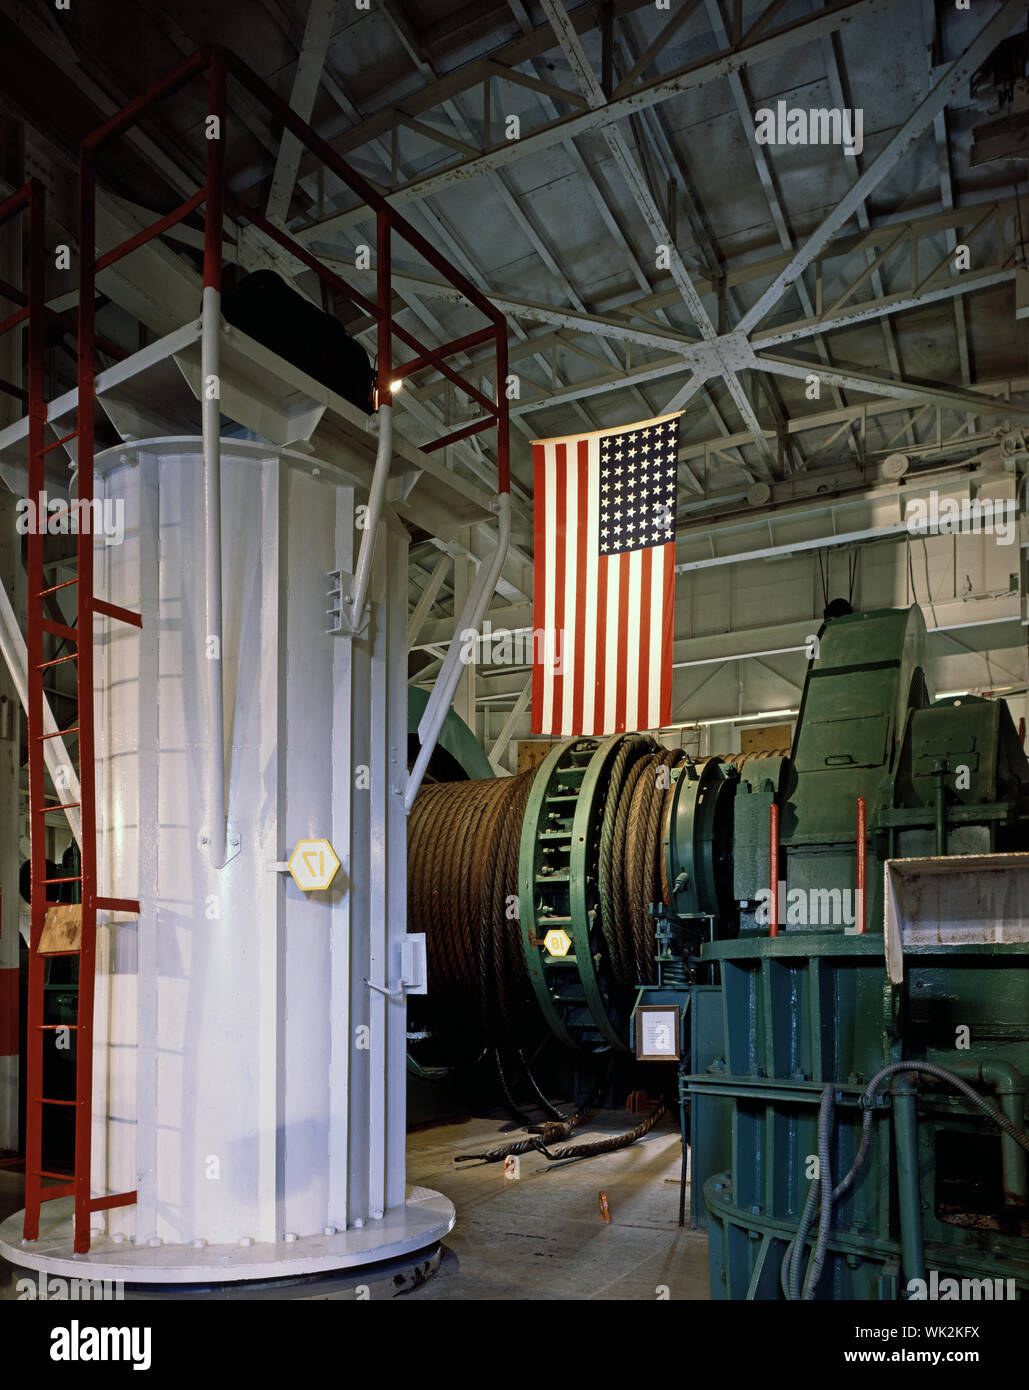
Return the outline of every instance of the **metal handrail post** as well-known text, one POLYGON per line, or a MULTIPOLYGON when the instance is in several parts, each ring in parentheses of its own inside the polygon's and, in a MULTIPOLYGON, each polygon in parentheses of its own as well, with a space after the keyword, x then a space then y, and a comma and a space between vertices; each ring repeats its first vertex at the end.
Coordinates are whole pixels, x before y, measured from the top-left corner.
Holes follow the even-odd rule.
POLYGON ((457 624, 455 631, 418 729, 420 748, 415 764, 408 778, 405 794, 405 812, 410 813, 462 673, 461 651, 463 646, 461 632, 478 629, 494 591, 508 553, 511 529, 511 501, 509 491, 498 496, 498 530, 496 550, 488 563, 483 561, 457 624))
POLYGON ((375 463, 369 493, 368 511, 360 545, 349 601, 345 606, 351 635, 361 629, 371 577, 372 562, 392 459, 393 419, 391 380, 392 335, 391 294, 391 231, 389 213, 381 208, 377 214, 377 294, 379 314, 377 328, 377 394, 379 437, 375 463))
POLYGON ((201 317, 201 382, 205 567, 205 645, 208 724, 207 771, 208 822, 198 841, 216 869, 224 866, 227 856, 227 827, 223 660, 221 479, 220 434, 220 359, 222 256, 226 98, 226 70, 218 54, 211 56, 208 119, 218 123, 208 131, 206 182, 204 280, 201 317))

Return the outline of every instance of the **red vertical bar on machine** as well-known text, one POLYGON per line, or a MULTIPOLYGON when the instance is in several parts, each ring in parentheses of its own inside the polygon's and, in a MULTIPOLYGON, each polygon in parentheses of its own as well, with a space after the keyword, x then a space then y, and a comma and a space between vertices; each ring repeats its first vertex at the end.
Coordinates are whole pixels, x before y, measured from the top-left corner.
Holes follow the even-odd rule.
POLYGON ((864 934, 866 929, 865 920, 866 856, 866 799, 862 797, 857 799, 856 866, 855 934, 864 934))
POLYGON ((770 806, 769 821, 770 896, 769 905, 769 935, 776 938, 779 932, 779 807, 774 804, 770 806))

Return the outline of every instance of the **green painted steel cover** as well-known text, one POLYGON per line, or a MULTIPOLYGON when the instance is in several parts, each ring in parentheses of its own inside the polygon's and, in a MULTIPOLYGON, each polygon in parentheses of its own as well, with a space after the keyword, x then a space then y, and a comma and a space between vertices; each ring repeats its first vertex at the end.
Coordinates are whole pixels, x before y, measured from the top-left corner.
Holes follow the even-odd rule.
MULTIPOLYGON (((429 765, 426 781, 452 781, 493 777, 495 772, 475 735, 454 711, 450 710, 443 725, 429 765)), ((428 693, 417 686, 408 686, 408 701, 409 763, 413 763, 418 748, 417 729, 429 699, 428 693)))

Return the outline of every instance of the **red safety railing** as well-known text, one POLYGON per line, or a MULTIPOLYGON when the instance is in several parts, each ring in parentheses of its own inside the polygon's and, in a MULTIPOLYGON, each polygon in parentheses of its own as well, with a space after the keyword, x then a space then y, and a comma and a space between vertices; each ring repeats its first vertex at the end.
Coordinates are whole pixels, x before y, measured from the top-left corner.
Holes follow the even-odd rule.
MULTIPOLYGON (((33 311, 41 315, 37 333, 41 361, 44 342, 44 322, 53 322, 73 331, 77 326, 75 313, 55 311, 42 301, 30 304, 30 291, 0 279, 0 297, 18 305, 18 309, 0 321, 0 336, 13 329, 27 323, 33 311)), ((0 205, 0 229, 21 212, 28 212, 29 232, 29 255, 33 250, 34 227, 39 223, 38 239, 43 238, 42 225, 45 193, 38 181, 32 180, 0 205), (40 201, 34 218, 30 206, 34 197, 40 201)), ((0 379, 0 392, 13 397, 28 407, 31 393, 16 383, 0 379)), ((97 347, 116 360, 123 360, 129 354, 105 337, 97 336, 96 341, 97 347)), ((74 436, 70 435, 48 446, 53 449, 74 436)), ((43 381, 40 377, 40 392, 42 401, 43 381)))
MULTIPOLYGON (((29 372, 27 391, 19 382, 0 380, 0 391, 16 399, 28 409, 30 450, 41 445, 44 436, 46 411, 43 389, 43 323, 41 318, 42 294, 31 303, 28 290, 0 279, 0 298, 19 306, 17 310, 0 321, 0 337, 27 324, 28 332, 28 360, 37 362, 38 370, 29 372)), ((42 284, 43 228, 43 189, 33 180, 0 205, 0 233, 20 216, 25 214, 28 226, 29 256, 29 282, 38 286, 42 284)), ((31 1007, 33 994, 30 989, 27 1023, 28 1047, 30 1054, 36 1044, 41 1051, 43 1035, 37 1030, 40 1020, 31 1007)), ((19 991, 15 988, 6 1004, 15 1014, 4 1021, 6 1031, 13 1041, 19 1038, 19 991)), ((33 912, 30 936, 29 974, 31 978, 38 943, 37 915, 33 912)), ((38 1152, 33 1156, 26 1141, 26 1169, 41 1166, 38 1152)), ((34 876, 30 899, 35 902, 37 893, 34 876)), ((35 876, 36 864, 33 853, 32 871, 35 876)), ((34 851, 36 837, 32 841, 34 851)))
POLYGON ((419 446, 428 453, 495 427, 497 434, 498 493, 509 492, 509 413, 505 386, 507 374, 507 320, 479 290, 389 204, 386 199, 238 58, 217 46, 199 50, 91 134, 82 144, 80 174, 83 227, 94 227, 95 157, 101 148, 139 122, 147 112, 205 72, 208 76, 208 124, 215 120, 216 137, 207 140, 206 182, 171 212, 104 253, 94 263, 87 287, 92 289, 95 274, 204 207, 204 287, 220 291, 225 211, 252 225, 314 272, 317 277, 377 321, 377 399, 380 404, 392 403, 392 383, 431 367, 456 385, 483 409, 484 417, 419 446), (375 301, 358 292, 292 235, 228 190, 224 174, 228 115, 228 79, 231 75, 305 147, 376 213, 377 284, 375 301), (392 238, 400 237, 489 320, 488 326, 436 347, 427 346, 394 320, 391 299, 392 238), (491 341, 495 344, 496 401, 491 401, 474 382, 464 376, 446 359, 491 341), (415 354, 405 361, 393 363, 394 338, 415 354))
MULTIPOLYGON (((0 207, 0 229, 20 211, 28 214, 27 288, 2 285, 2 292, 22 307, 0 325, 0 331, 27 325, 26 389, 6 382, 7 391, 26 403, 28 426, 28 499, 33 503, 35 523, 27 529, 27 716, 30 817, 30 942, 27 989, 25 1211, 25 1240, 38 1239, 41 1203, 65 1196, 74 1197, 76 1253, 89 1250, 91 1213, 136 1201, 135 1191, 94 1198, 91 1189, 93 1030, 96 910, 140 910, 135 901, 97 897, 93 684, 93 617, 98 612, 138 625, 140 616, 94 598, 91 526, 82 524, 93 497, 92 444, 93 376, 81 373, 78 427, 50 445, 45 442, 48 412, 44 377, 45 327, 48 316, 68 321, 45 306, 45 201, 42 186, 34 180, 0 207), (88 467, 80 457, 77 475, 75 577, 47 585, 44 548, 47 531, 46 456, 58 446, 86 436, 90 442, 88 467), (81 817, 80 874, 48 878, 46 850, 46 815, 75 809, 81 817), (48 906, 48 887, 76 883, 82 891, 78 946, 41 951, 48 906), (79 970, 76 1023, 45 1022, 46 961, 55 956, 77 957, 79 970), (46 804, 45 743, 54 738, 78 739, 79 800, 46 804), (75 1099, 45 1095, 44 1062, 46 1034, 67 1030, 75 1034, 75 1099), (67 1107, 74 1111, 74 1153, 71 1173, 43 1167, 43 1117, 47 1107, 67 1107), (59 665, 75 671, 75 695, 76 713, 67 726, 48 733, 44 718, 44 674, 59 665), (57 621, 46 605, 57 592, 76 588, 75 624, 57 621), (73 650, 43 659, 46 636, 73 650)), ((92 318, 92 300, 85 317, 92 318)))
MULTIPOLYGON (((26 291, 0 281, 0 292, 19 307, 0 323, 0 333, 28 323, 28 391, 13 382, 0 385, 28 406, 29 495, 40 503, 45 489, 45 456, 54 448, 77 439, 77 500, 80 520, 92 504, 94 489, 96 352, 122 358, 127 354, 97 334, 95 321, 96 275, 204 208, 204 287, 221 291, 225 208, 279 245, 377 322, 377 403, 392 403, 392 383, 433 367, 483 408, 484 417, 420 446, 428 453, 494 427, 497 432, 498 493, 510 491, 506 319, 493 305, 241 61, 219 47, 200 50, 88 136, 80 149, 79 213, 78 414, 75 429, 47 446, 43 364, 47 316, 71 320, 48 309, 44 301, 43 188, 34 182, 0 207, 0 226, 23 210, 29 213, 29 283, 26 291), (376 214, 376 300, 356 291, 298 240, 227 190, 225 162, 230 74, 376 214), (204 184, 169 213, 98 256, 96 249, 96 161, 99 150, 139 122, 154 106, 207 72, 209 115, 217 126, 207 144, 204 184), (487 318, 487 326, 439 346, 428 347, 394 320, 390 293, 393 237, 399 236, 487 318), (496 401, 492 401, 447 360, 491 340, 495 344, 496 401), (414 354, 401 363, 393 363, 394 339, 414 354)), ((96 926, 98 910, 139 913, 136 900, 98 896, 92 627, 96 614, 141 627, 140 615, 94 596, 92 531, 79 526, 75 577, 47 586, 44 580, 44 529, 31 527, 28 540, 28 716, 32 873, 28 1016, 25 1239, 38 1239, 41 1202, 68 1195, 75 1197, 75 1252, 89 1251, 91 1213, 136 1202, 136 1191, 96 1197, 91 1192, 91 1149, 96 926), (46 916, 48 886, 61 881, 81 884, 80 945, 62 954, 79 956, 79 986, 76 1024, 67 1026, 76 1034, 76 1094, 73 1102, 43 1096, 43 1039, 54 1026, 43 1022, 45 956, 38 951, 46 916), (47 880, 44 816, 75 807, 81 816, 81 873, 67 878, 47 880), (46 806, 44 743, 59 735, 78 738, 80 800, 46 806), (60 1173, 42 1167, 42 1115, 45 1105, 75 1106, 74 1172, 60 1173), (71 725, 55 733, 44 732, 43 672, 66 662, 77 672, 77 714, 71 725), (76 625, 55 622, 43 606, 48 597, 76 585, 76 625), (44 634, 68 643, 74 650, 44 661, 44 634), (57 1180, 57 1185, 43 1188, 43 1179, 57 1180)))

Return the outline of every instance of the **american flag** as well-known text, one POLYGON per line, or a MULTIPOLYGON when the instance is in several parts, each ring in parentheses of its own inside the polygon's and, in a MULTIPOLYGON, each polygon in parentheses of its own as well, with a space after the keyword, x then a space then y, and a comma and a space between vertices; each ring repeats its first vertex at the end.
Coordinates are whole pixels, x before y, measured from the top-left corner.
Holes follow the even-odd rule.
POLYGON ((674 603, 674 531, 679 413, 618 429, 534 442, 534 653, 532 699, 532 733, 564 736, 597 735, 660 727, 670 721, 674 603))

